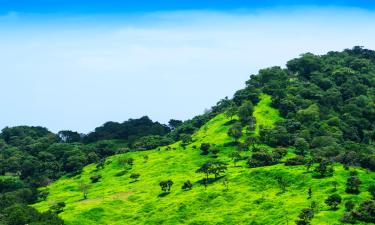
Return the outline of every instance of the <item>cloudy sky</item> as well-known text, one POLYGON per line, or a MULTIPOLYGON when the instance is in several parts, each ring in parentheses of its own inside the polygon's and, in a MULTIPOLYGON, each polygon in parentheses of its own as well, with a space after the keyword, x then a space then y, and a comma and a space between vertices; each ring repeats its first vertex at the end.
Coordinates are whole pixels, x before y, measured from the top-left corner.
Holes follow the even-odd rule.
POLYGON ((95 1, 78 0, 52 1, 0 0, 0 93, 1 97, 0 118, 0 127, 20 125, 42 125, 55 132, 66 129, 88 132, 107 121, 121 121, 146 115, 165 124, 170 118, 187 119, 199 114, 226 96, 231 97, 235 91, 244 86, 244 82, 261 68, 277 65, 284 66, 286 61, 305 52, 320 54, 333 50, 340 50, 358 45, 375 50, 375 4, 370 1, 332 1, 328 4, 321 1, 288 1, 262 1, 258 3, 237 0, 229 1, 220 0, 182 1, 173 0, 155 1, 148 0, 132 1, 95 1))

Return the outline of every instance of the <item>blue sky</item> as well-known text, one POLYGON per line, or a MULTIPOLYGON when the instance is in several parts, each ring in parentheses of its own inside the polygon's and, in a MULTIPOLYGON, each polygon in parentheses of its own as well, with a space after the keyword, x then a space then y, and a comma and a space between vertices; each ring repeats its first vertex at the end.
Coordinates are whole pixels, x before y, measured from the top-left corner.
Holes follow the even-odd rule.
POLYGON ((187 119, 201 113, 225 96, 231 97, 235 91, 244 86, 244 82, 261 68, 277 65, 284 66, 286 61, 304 52, 323 54, 331 50, 341 50, 358 44, 375 50, 375 14, 373 1, 326 1, 289 1, 213 1, 144 1, 96 1, 67 0, 63 1, 20 1, 0 0, 0 93, 2 100, 0 111, 0 127, 20 125, 42 125, 54 131, 69 129, 87 132, 109 120, 121 122, 128 119, 148 115, 153 119, 166 123, 170 118, 187 119))
POLYGON ((250 10, 277 7, 314 6, 324 7, 328 6, 343 7, 356 7, 368 9, 373 9, 375 4, 373 0, 332 0, 328 1, 324 0, 267 0, 257 1, 235 0, 164 0, 160 1, 156 0, 127 0, 123 1, 113 0, 63 0, 59 1, 47 0, 0 0, 1 6, 0 12, 16 11, 26 13, 66 13, 70 14, 91 13, 103 13, 126 12, 142 12, 161 11, 184 10, 229 10, 248 9, 250 10))

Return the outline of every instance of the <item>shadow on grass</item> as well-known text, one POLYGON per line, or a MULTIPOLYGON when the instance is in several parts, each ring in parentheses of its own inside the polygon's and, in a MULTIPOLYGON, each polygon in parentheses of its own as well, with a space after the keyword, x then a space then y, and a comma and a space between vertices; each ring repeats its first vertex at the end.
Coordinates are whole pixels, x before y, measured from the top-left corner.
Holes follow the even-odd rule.
POLYGON ((206 183, 206 179, 204 178, 195 182, 196 183, 204 185, 207 184, 207 185, 210 184, 211 184, 223 178, 224 177, 226 176, 224 175, 222 176, 220 176, 216 178, 208 178, 207 183, 206 183))
POLYGON ((239 120, 235 119, 231 119, 231 120, 226 122, 225 124, 224 122, 224 126, 228 126, 233 124, 237 122, 239 120))
POLYGON ((164 197, 170 194, 170 192, 163 192, 159 194, 158 197, 164 197))

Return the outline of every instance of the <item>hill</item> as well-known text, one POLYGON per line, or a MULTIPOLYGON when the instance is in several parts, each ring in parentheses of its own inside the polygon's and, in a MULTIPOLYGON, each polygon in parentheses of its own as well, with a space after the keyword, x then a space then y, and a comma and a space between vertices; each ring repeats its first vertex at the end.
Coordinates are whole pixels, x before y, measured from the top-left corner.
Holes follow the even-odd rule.
MULTIPOLYGON (((104 169, 97 169, 94 164, 86 166, 82 174, 72 177, 65 177, 47 187, 49 194, 47 201, 41 202, 33 206, 42 211, 48 210, 50 206, 60 202, 65 202, 66 206, 60 215, 67 224, 198 224, 282 224, 293 223, 302 209, 310 206, 312 202, 316 202, 320 207, 311 224, 339 224, 339 220, 345 211, 342 205, 338 211, 332 211, 324 204, 324 200, 332 193, 339 193, 345 201, 351 199, 357 204, 371 196, 365 191, 374 178, 375 174, 361 169, 357 170, 362 183, 360 195, 353 195, 345 193, 345 185, 349 172, 338 164, 334 166, 334 176, 326 178, 313 178, 313 173, 306 172, 305 166, 286 166, 282 164, 251 169, 247 168, 246 161, 242 160, 234 166, 229 154, 237 149, 233 146, 226 146, 233 140, 226 134, 233 122, 223 114, 219 114, 202 127, 192 138, 192 142, 182 148, 180 142, 166 147, 144 152, 133 152, 109 157, 104 169), (221 150, 216 159, 228 163, 227 175, 206 186, 201 183, 203 176, 195 172, 203 163, 212 159, 214 154, 202 155, 198 147, 203 143, 213 143, 221 150), (90 183, 90 177, 99 175, 102 177, 99 182, 91 184, 88 190, 88 199, 84 200, 79 186, 80 182, 90 183), (170 179, 174 182, 171 192, 164 196, 159 186, 159 181, 170 179), (277 182, 278 176, 285 177, 290 185, 283 194, 277 182), (182 190, 181 187, 186 180, 191 180, 194 187, 190 190, 182 190), (134 165, 130 167, 124 166, 122 162, 128 158, 134 158, 134 165), (139 180, 135 182, 129 176, 134 173, 140 173, 139 180), (310 186, 313 192, 311 199, 308 199, 308 190, 310 186), (338 190, 334 191, 333 181, 337 182, 338 190), (224 179, 228 179, 228 189, 223 183, 224 179), (121 175, 123 170, 127 172, 121 175)), ((262 99, 253 111, 270 113, 255 113, 256 119, 266 125, 272 127, 279 119, 274 109, 270 107, 270 96, 264 94, 262 99)), ((289 148, 289 153, 282 161, 294 156, 293 150, 289 148)), ((244 152, 242 158, 250 156, 251 152, 244 152)))
POLYGON ((361 47, 355 47, 339 52, 330 52, 320 56, 308 53, 287 62, 286 68, 274 67, 262 69, 248 80, 245 88, 236 92, 232 98, 224 98, 203 114, 186 121, 172 119, 167 126, 151 120, 147 117, 123 122, 108 122, 87 135, 67 130, 55 134, 42 127, 15 127, 2 129, 0 136, 0 225, 122 224, 338 224, 375 224, 375 52, 361 47))

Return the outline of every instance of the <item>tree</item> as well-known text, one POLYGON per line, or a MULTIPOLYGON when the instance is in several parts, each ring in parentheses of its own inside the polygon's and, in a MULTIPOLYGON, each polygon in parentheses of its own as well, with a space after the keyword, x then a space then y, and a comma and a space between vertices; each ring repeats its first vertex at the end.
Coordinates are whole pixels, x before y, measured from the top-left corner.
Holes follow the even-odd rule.
POLYGON ((277 179, 277 183, 282 193, 284 193, 285 192, 287 187, 289 186, 289 182, 287 181, 285 177, 281 176, 277 176, 276 181, 277 179))
POLYGON ((227 135, 233 138, 235 143, 238 143, 239 138, 242 136, 242 127, 239 125, 235 125, 233 126, 229 129, 227 134, 229 134, 227 135))
POLYGON ((182 146, 185 146, 192 142, 192 139, 191 135, 187 134, 181 134, 180 139, 181 137, 181 142, 182 146))
POLYGON ((220 153, 220 149, 216 147, 211 150, 212 156, 213 158, 217 158, 219 153, 220 153))
POLYGON ((297 221, 296 219, 296 224, 299 225, 309 225, 310 223, 310 222, 314 216, 314 211, 310 208, 303 208, 298 217, 300 218, 297 221))
POLYGON ((61 213, 65 207, 67 205, 63 202, 58 202, 54 204, 50 207, 50 209, 51 211, 57 214, 61 213))
POLYGON ((375 201, 373 200, 366 200, 360 204, 357 210, 354 211, 355 218, 361 221, 369 223, 375 223, 375 201))
POLYGON ((355 205, 353 201, 349 200, 345 202, 345 210, 348 212, 352 211, 354 209, 355 205))
POLYGON ((229 156, 232 160, 234 165, 235 167, 236 165, 236 164, 241 158, 241 156, 239 152, 238 151, 234 151, 230 153, 229 156))
POLYGON ((225 115, 230 118, 231 121, 234 115, 235 116, 238 112, 238 107, 233 103, 232 103, 225 112, 225 115))
POLYGON ((309 149, 309 143, 303 138, 296 138, 294 145, 295 146, 296 154, 303 156, 305 156, 309 149))
POLYGON ((85 199, 87 199, 88 195, 88 190, 89 192, 90 185, 85 183, 82 181, 81 181, 78 186, 78 189, 82 192, 84 200, 85 199))
POLYGON ((312 195, 312 189, 313 188, 309 187, 308 192, 308 199, 311 199, 312 195))
POLYGON ((205 178, 205 186, 208 182, 208 178, 210 174, 214 174, 216 180, 219 175, 220 177, 220 173, 224 173, 227 168, 226 163, 218 161, 209 161, 205 163, 200 167, 200 168, 196 170, 196 173, 204 173, 206 177, 205 178))
POLYGON ((140 176, 140 174, 138 173, 132 173, 130 176, 130 178, 134 180, 133 182, 136 182, 140 176))
POLYGON ((340 204, 342 200, 341 196, 337 194, 332 194, 334 195, 330 195, 325 201, 325 202, 331 209, 336 210, 338 205, 340 204))
POLYGON ((324 177, 331 176, 333 175, 333 171, 334 171, 332 166, 330 162, 324 160, 316 167, 315 168, 315 172, 317 172, 318 173, 320 177, 324 177))
POLYGON ((58 134, 59 138, 64 142, 67 143, 80 142, 82 137, 82 134, 80 134, 77 132, 72 131, 68 130, 62 130, 64 131, 59 131, 58 134))
POLYGON ((346 187, 346 192, 352 194, 359 194, 359 189, 361 182, 356 173, 351 173, 351 174, 347 180, 346 187))
POLYGON ((375 183, 373 183, 368 186, 368 190, 374 200, 375 200, 375 183))
POLYGON ((101 179, 101 175, 94 175, 96 176, 91 176, 90 178, 92 183, 96 183, 101 179))
POLYGON ((253 105, 251 101, 245 101, 238 109, 238 115, 240 119, 242 125, 246 125, 247 124, 252 120, 253 110, 253 105))
POLYGON ((200 149, 201 151, 201 155, 207 155, 209 154, 209 150, 211 146, 209 143, 201 143, 200 149))
POLYGON ((169 120, 168 124, 171 129, 174 130, 180 126, 181 126, 183 122, 180 120, 172 119, 170 120, 169 120))
POLYGON ((186 190, 191 190, 193 186, 193 184, 189 181, 191 180, 186 180, 188 181, 185 181, 181 188, 181 189, 186 190))
POLYGON ((166 192, 170 192, 171 188, 173 184, 173 181, 169 179, 169 180, 160 181, 160 183, 159 184, 162 190, 162 191, 166 192))

